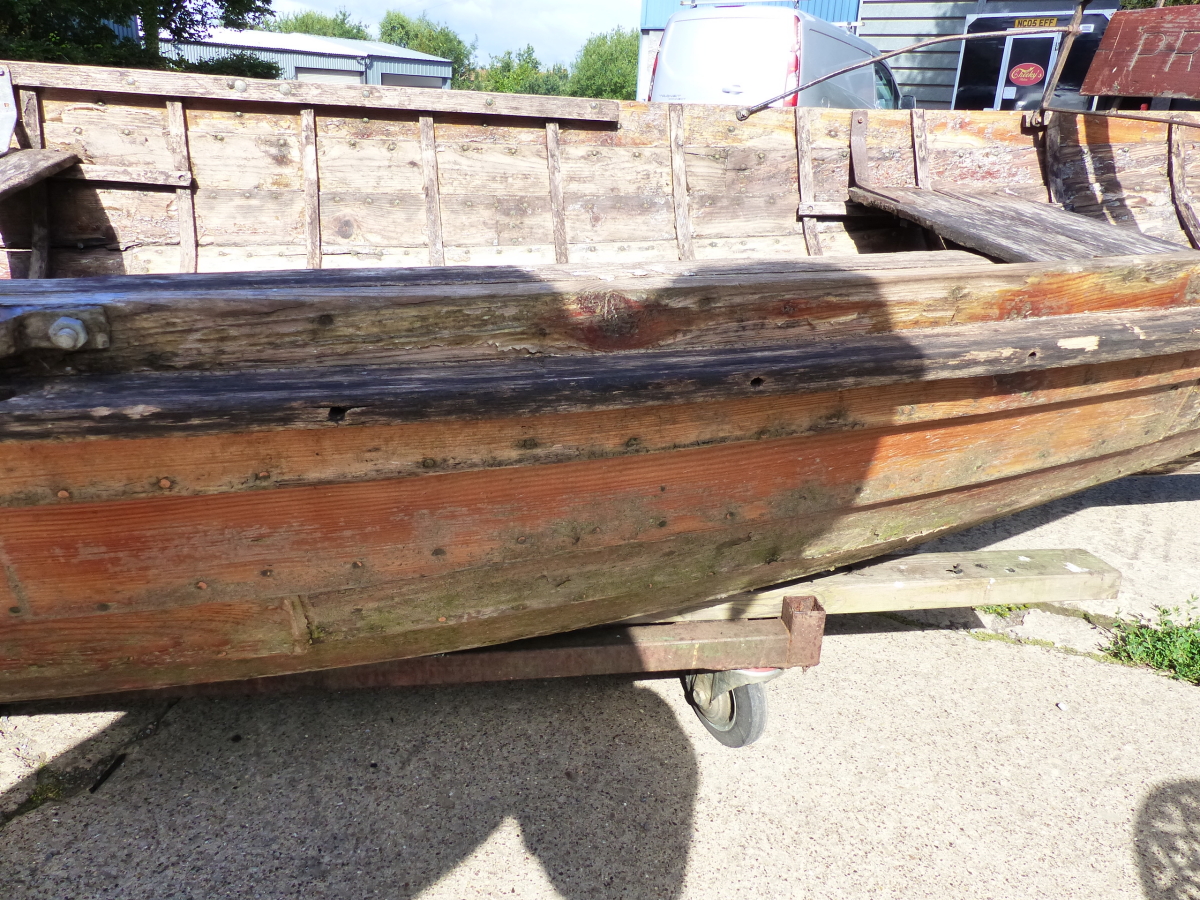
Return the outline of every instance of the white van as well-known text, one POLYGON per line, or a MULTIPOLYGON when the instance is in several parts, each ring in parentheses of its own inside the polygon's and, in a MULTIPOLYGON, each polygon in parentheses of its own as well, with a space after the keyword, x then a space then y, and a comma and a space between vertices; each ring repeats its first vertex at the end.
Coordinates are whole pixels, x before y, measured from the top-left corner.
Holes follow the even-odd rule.
MULTIPOLYGON (((879 51, 865 41, 835 25, 799 11, 779 6, 697 6, 674 14, 667 23, 652 70, 648 101, 751 106, 854 62, 879 56, 879 51)), ((849 108, 912 108, 912 97, 901 98, 892 73, 885 62, 877 62, 825 82, 778 103, 782 106, 849 108)))

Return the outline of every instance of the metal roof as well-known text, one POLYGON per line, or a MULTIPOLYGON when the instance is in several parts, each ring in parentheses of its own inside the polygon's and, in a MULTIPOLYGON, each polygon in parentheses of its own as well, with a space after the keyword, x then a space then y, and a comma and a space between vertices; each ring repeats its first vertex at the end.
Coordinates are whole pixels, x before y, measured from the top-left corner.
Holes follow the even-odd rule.
POLYGON ((446 59, 384 42, 330 37, 307 34, 215 28, 204 38, 203 43, 228 46, 322 55, 361 57, 373 57, 434 62, 450 62, 446 59))
MULTIPOLYGON (((735 0, 728 3, 713 4, 710 0, 706 0, 703 5, 714 5, 779 6, 792 7, 797 6, 802 11, 830 22, 845 22, 856 21, 858 14, 859 0, 800 0, 799 5, 792 0, 750 0, 740 3, 735 0)), ((642 0, 641 19, 640 27, 643 31, 664 29, 669 18, 674 13, 690 7, 690 3, 677 0, 642 0)))

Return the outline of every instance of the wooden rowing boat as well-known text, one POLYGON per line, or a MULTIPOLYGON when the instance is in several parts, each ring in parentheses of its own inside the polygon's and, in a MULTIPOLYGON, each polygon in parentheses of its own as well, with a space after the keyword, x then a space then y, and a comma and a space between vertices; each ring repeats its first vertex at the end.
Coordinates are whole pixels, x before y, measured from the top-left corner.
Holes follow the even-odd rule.
POLYGON ((1200 450, 1200 258, 1188 245, 1190 127, 1056 113, 1045 129, 1030 129, 1020 113, 767 111, 743 123, 728 109, 300 83, 12 63, 27 150, 72 154, 80 163, 0 199, 0 412, 0 700, 74 696, 301 672, 438 653, 611 622, 730 596, 892 551, 1200 450))

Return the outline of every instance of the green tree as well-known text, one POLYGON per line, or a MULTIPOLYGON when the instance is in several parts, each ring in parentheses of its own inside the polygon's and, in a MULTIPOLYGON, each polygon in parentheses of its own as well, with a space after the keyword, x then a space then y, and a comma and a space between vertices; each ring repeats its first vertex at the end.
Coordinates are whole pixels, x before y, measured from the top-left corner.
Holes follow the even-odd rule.
POLYGON ((297 33, 364 40, 369 40, 371 36, 366 26, 358 22, 351 21, 349 11, 342 6, 333 16, 314 11, 307 11, 283 15, 271 20, 267 20, 256 27, 262 30, 283 33, 297 33))
POLYGON ((567 93, 573 96, 627 100, 634 100, 637 81, 639 42, 637 30, 618 27, 609 32, 590 37, 576 56, 571 72, 567 93))
MULTIPOLYGON (((148 52, 159 55, 159 35, 163 30, 174 40, 201 40, 213 26, 219 25, 237 29, 251 28, 271 16, 271 0, 137 0, 137 12, 140 20, 143 42, 148 52)), ((90 5, 94 0, 78 0, 82 4, 90 5)))
POLYGON ((547 95, 560 95, 565 94, 570 74, 564 65, 555 65, 543 71, 532 46, 528 45, 515 53, 507 50, 499 56, 492 56, 485 70, 480 71, 474 85, 477 90, 499 92, 547 95))
POLYGON ((4 58, 55 62, 142 66, 158 65, 158 54, 147 52, 138 41, 120 38, 107 23, 130 21, 138 12, 138 0, 3 0, 0 4, 0 55, 4 58))
POLYGON ((450 60, 452 64, 452 88, 470 88, 474 72, 477 41, 473 41, 469 44, 447 25, 433 22, 424 13, 415 19, 397 11, 388 11, 381 20, 379 28, 381 41, 450 60))

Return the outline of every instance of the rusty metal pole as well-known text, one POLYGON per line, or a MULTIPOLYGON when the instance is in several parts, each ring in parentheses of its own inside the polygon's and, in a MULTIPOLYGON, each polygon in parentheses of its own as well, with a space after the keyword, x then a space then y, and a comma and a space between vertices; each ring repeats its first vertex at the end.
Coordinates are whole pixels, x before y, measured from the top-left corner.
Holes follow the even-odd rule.
POLYGON ((1046 82, 1038 110, 1031 117, 1032 127, 1039 128, 1044 126, 1046 109, 1050 104, 1076 37, 1080 33, 1082 19, 1086 7, 1090 4, 1091 0, 1080 0, 1074 11, 1052 72, 1046 82))

